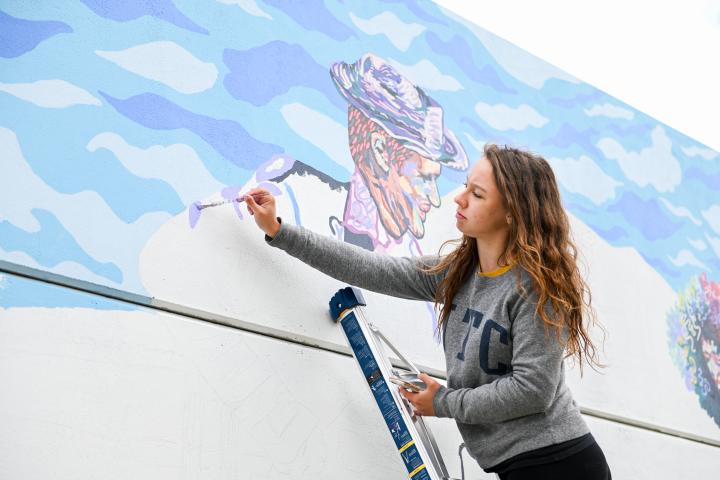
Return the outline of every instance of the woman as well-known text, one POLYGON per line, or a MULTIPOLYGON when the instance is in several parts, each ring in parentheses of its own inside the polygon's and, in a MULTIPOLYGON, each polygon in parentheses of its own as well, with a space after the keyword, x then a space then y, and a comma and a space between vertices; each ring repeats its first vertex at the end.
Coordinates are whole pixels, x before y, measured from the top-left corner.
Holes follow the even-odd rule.
POLYGON ((275 200, 266 190, 256 189, 247 198, 248 208, 269 242, 321 271, 340 280, 367 289, 404 298, 434 301, 440 312, 438 333, 442 332, 448 378, 446 388, 424 373, 421 377, 428 389, 417 394, 400 389, 419 415, 454 418, 469 452, 486 472, 497 472, 501 479, 611 479, 610 471, 602 451, 589 431, 564 381, 564 357, 573 357, 581 365, 601 366, 586 326, 594 323, 589 291, 577 268, 577 251, 569 236, 569 224, 551 167, 543 158, 517 149, 486 144, 483 157, 471 169, 465 188, 454 200, 457 205, 456 226, 463 235, 456 248, 447 255, 399 258, 369 252, 285 223, 275 216, 275 200))

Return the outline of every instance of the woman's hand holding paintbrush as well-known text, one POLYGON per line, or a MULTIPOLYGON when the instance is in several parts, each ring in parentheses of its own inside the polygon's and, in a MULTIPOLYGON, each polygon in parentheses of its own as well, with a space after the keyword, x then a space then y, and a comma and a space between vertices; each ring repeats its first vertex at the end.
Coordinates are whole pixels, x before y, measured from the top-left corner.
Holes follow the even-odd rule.
POLYGON ((252 190, 245 195, 245 201, 249 213, 254 216, 255 221, 259 228, 265 232, 265 234, 272 238, 277 234, 280 229, 280 224, 277 219, 276 212, 275 197, 267 190, 261 188, 257 188, 252 190))
POLYGON ((265 188, 256 188, 245 194, 240 196, 230 195, 221 200, 208 201, 204 202, 195 202, 188 208, 189 222, 191 228, 195 228, 198 222, 201 213, 204 209, 221 205, 232 204, 234 205, 239 216, 242 218, 242 214, 238 209, 239 204, 243 202, 247 204, 248 212, 255 217, 256 222, 261 229, 268 235, 273 236, 269 232, 276 234, 280 227, 280 225, 275 216, 275 200, 273 194, 265 188))

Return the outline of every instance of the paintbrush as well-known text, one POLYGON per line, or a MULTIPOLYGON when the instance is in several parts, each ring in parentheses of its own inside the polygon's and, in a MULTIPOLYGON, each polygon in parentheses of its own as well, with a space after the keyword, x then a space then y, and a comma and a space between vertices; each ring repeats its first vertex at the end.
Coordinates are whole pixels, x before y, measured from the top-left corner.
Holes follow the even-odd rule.
MULTIPOLYGON (((236 198, 202 202, 193 202, 188 209, 189 224, 191 228, 195 227, 199 219, 202 210, 211 207, 233 203, 241 203, 246 201, 248 194, 236 198)), ((262 197, 262 193, 252 195, 255 199, 262 197)), ((238 215, 242 218, 239 208, 235 206, 238 215)))
POLYGON ((194 202, 193 206, 199 210, 220 205, 236 202, 240 203, 245 201, 247 196, 245 195, 240 196, 240 197, 232 199, 226 199, 217 201, 199 202, 194 202))

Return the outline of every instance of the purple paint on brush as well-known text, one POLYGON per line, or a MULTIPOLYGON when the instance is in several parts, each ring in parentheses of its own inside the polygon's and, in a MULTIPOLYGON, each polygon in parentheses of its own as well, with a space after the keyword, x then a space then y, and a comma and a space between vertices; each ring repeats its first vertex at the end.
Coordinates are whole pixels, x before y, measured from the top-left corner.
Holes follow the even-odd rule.
POLYGON ((199 206, 199 202, 194 202, 188 209, 189 216, 189 220, 190 228, 194 229, 199 219, 200 214, 201 210, 199 206))

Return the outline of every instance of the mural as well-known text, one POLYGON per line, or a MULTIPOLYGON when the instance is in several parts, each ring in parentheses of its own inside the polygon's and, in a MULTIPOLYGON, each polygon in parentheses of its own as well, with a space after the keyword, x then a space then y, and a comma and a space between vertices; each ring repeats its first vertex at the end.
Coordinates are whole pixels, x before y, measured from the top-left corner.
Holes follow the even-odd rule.
MULTIPOLYGON (((400 255, 432 253, 450 234, 440 217, 487 140, 539 151, 551 162, 561 187, 565 206, 575 219, 615 252, 631 250, 637 261, 651 268, 670 308, 653 318, 641 318, 653 328, 667 327, 665 343, 654 347, 657 355, 672 356, 682 375, 670 380, 695 392, 703 412, 719 423, 717 286, 720 279, 720 164, 717 153, 608 95, 427 2, 225 0, 198 3, 187 0, 85 1, 68 3, 7 1, 0 8, 0 259, 160 299, 170 290, 180 302, 192 298, 189 278, 161 273, 175 264, 209 285, 219 274, 211 262, 192 264, 192 255, 228 254, 235 247, 187 249, 220 221, 248 224, 240 205, 214 207, 235 212, 232 218, 197 208, 199 200, 230 200, 259 184, 281 196, 295 222, 368 249, 400 255), (154 266, 159 279, 150 281, 140 266, 154 266)), ((190 306, 232 314, 239 313, 207 296, 190 306)), ((599 311, 602 320, 617 318, 616 332, 622 331, 622 311, 599 311)), ((14 297, 11 283, 4 286, 3 303, 14 297)), ((232 283, 236 270, 218 281, 232 283)), ((44 306, 45 296, 37 295, 37 306, 44 306)), ((648 292, 655 286, 633 285, 648 292)))
POLYGON ((720 352, 718 339, 720 339, 720 283, 709 281, 706 275, 702 274, 691 282, 690 286, 681 295, 677 306, 668 315, 669 346, 675 363, 683 375, 687 388, 697 394, 702 407, 712 417, 716 424, 720 427, 720 352))
MULTIPOLYGON (((374 251, 393 252, 393 246, 405 243, 408 248, 400 253, 411 255, 422 254, 416 240, 424 237, 426 213, 433 207, 439 207, 441 201, 437 184, 443 165, 462 171, 467 170, 468 161, 464 148, 452 132, 444 128, 442 107, 422 90, 382 59, 367 53, 354 64, 339 62, 332 65, 330 74, 338 91, 348 102, 348 127, 349 147, 355 166, 348 185, 348 192, 342 220, 334 216, 329 219, 331 231, 340 239, 374 251)), ((279 196, 283 193, 273 184, 281 182, 278 173, 288 173, 295 161, 287 156, 275 155, 256 171, 257 184, 279 196)), ((188 210, 191 229, 197 224, 202 208, 200 202, 194 202, 188 210)), ((240 189, 229 187, 220 192, 224 200, 231 201, 241 195, 240 189)), ((237 202, 234 206, 239 217, 244 218, 237 202)))

